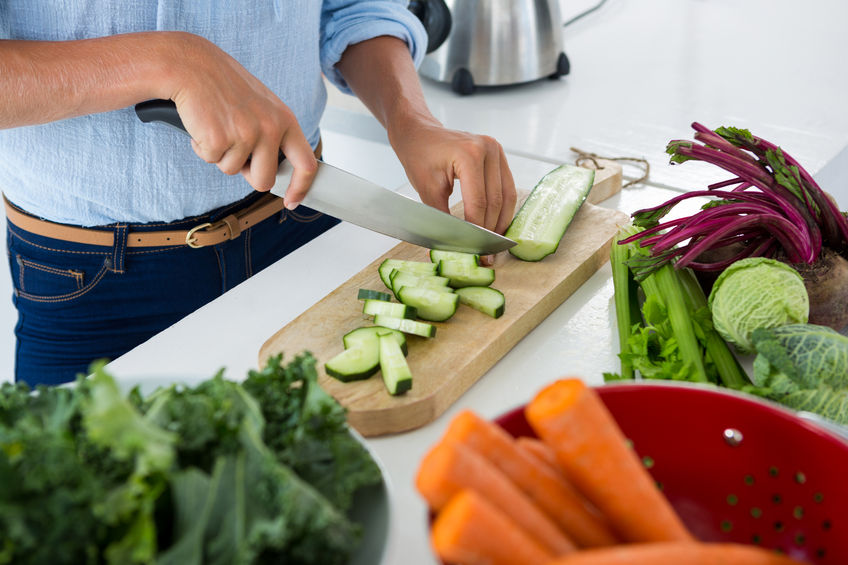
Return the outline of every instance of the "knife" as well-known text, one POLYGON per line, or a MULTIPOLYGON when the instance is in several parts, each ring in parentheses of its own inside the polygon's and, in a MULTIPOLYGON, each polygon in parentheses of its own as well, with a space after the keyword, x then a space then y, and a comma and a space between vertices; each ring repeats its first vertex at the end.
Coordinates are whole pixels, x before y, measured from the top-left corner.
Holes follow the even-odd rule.
MULTIPOLYGON (((319 160, 318 170, 310 189, 301 203, 310 208, 370 230, 427 248, 487 255, 505 250, 515 245, 515 241, 412 199, 319 160)), ((151 100, 137 104, 134 108, 139 119, 144 123, 160 122, 175 128, 187 135, 173 100, 151 100)), ((281 154, 279 167, 271 194, 283 197, 291 179, 294 168, 281 154)))

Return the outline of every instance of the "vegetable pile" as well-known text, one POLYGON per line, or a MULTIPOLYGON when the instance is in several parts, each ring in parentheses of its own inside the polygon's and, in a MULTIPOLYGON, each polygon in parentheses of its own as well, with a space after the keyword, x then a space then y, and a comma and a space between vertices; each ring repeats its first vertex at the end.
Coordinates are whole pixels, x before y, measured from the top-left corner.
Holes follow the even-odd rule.
POLYGON ((434 513, 430 542, 442 562, 460 565, 506 565, 532 563, 543 565, 644 565, 662 563, 762 565, 798 565, 797 561, 764 548, 732 543, 706 543, 697 541, 687 529, 630 445, 596 391, 577 379, 560 379, 545 388, 524 408, 525 417, 539 439, 512 437, 507 431, 467 410, 455 416, 441 439, 421 461, 415 485, 434 513))
POLYGON ((137 389, 124 397, 111 377, 99 367, 91 378, 78 380, 74 388, 40 388, 33 393, 24 385, 4 384, 0 390, 0 563, 109 564, 157 563, 164 565, 263 563, 340 564, 348 562, 361 536, 361 527, 346 516, 356 490, 382 481, 378 466, 348 430, 343 409, 317 386, 314 357, 303 353, 284 367, 279 356, 270 358, 263 371, 252 371, 241 385, 224 379, 221 373, 195 387, 172 386, 143 397, 137 389))
POLYGON ((695 141, 673 140, 666 146, 673 165, 696 159, 715 165, 734 175, 728 180, 710 185, 707 190, 690 191, 655 207, 633 213, 634 225, 645 229, 624 242, 640 240, 642 246, 651 248, 650 257, 634 267, 638 278, 662 264, 673 261, 677 268, 689 267, 696 271, 721 271, 737 260, 748 257, 772 257, 794 265, 805 276, 811 304, 810 322, 829 326, 840 331, 848 322, 848 219, 801 165, 779 147, 743 129, 724 126, 713 131, 698 123, 693 123, 695 141), (693 197, 707 197, 712 200, 693 216, 659 222, 680 202, 693 197))

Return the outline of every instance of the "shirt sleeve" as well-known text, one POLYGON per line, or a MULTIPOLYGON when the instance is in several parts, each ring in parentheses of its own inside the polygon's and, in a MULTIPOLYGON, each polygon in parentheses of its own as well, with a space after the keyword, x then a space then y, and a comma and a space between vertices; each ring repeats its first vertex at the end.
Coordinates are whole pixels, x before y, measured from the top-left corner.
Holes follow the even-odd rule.
POLYGON ((322 8, 321 25, 321 42, 320 53, 322 70, 327 79, 345 93, 352 93, 336 66, 346 48, 350 45, 379 36, 392 36, 403 40, 408 46, 416 68, 420 65, 426 52, 427 40, 426 32, 421 22, 407 7, 408 0, 324 0, 322 8))

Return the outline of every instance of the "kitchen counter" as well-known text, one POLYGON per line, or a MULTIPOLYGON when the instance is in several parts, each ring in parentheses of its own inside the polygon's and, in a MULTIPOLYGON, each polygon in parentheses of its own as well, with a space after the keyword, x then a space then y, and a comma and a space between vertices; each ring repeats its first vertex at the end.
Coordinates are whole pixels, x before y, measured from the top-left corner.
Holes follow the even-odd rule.
MULTIPOLYGON (((573 146, 607 156, 643 157, 651 164, 651 177, 602 204, 628 213, 725 176, 696 163, 670 168, 663 148, 669 139, 691 136, 690 123, 697 120, 708 126, 737 125, 780 144, 813 172, 822 174, 843 209, 848 208, 848 108, 844 103, 848 82, 842 58, 848 49, 843 23, 848 20, 848 3, 830 0, 805 5, 775 0, 653 0, 638 2, 609 0, 603 8, 563 30, 573 73, 558 81, 545 80, 523 86, 482 90, 469 97, 458 97, 446 85, 424 80, 425 94, 435 114, 446 126, 492 135, 504 144, 518 186, 527 189, 557 164, 574 161, 573 146)), ((224 366, 228 377, 239 379, 259 364, 258 350, 271 335, 397 243, 394 239, 343 223, 110 364, 109 370, 127 385, 139 383, 147 387, 176 380, 190 383, 205 379, 224 366)), ((433 564, 426 535, 426 509, 411 485, 418 462, 456 412, 467 407, 491 418, 527 401, 541 386, 563 375, 577 375, 594 385, 602 382, 601 373, 618 369, 610 271, 608 263, 523 339, 445 413, 429 425, 407 433, 366 440, 386 471, 391 494, 391 523, 385 564, 433 564)), ((412 195, 402 169, 387 144, 384 132, 356 100, 333 92, 323 126, 326 160, 391 188, 412 195)), ((565 19, 595 2, 562 2, 565 19)), ((639 172, 627 166, 625 176, 634 177, 639 172)))

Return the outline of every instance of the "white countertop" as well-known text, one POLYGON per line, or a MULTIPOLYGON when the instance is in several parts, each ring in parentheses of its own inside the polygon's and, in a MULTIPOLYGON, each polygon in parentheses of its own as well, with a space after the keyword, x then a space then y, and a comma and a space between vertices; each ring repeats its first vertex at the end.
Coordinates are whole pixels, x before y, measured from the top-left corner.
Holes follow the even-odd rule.
MULTIPOLYGON (((843 22, 848 21, 848 5, 841 0, 824 0, 808 4, 771 0, 644 0, 640 1, 610 0, 600 10, 564 30, 566 50, 573 72, 562 80, 480 91, 469 97, 458 97, 445 85, 425 80, 425 93, 435 114, 449 127, 494 135, 506 148, 518 187, 529 188, 556 164, 573 161, 572 146, 610 156, 645 157, 652 165, 649 182, 631 187, 603 204, 628 213, 723 176, 697 164, 670 167, 663 149, 670 138, 691 137, 690 122, 740 126, 779 144, 827 182, 844 210, 848 204, 848 105, 848 78, 843 59, 848 48, 843 22)), ((275 332, 398 242, 393 239, 343 223, 110 364, 109 370, 125 383, 205 379, 224 366, 230 378, 239 379, 258 365, 258 349, 275 332)), ((386 470, 391 491, 392 520, 385 564, 433 564, 426 535, 426 510, 411 483, 419 460, 457 410, 468 407, 489 418, 528 400, 541 386, 562 375, 577 375, 596 385, 604 372, 618 369, 610 271, 608 263, 494 366, 442 416, 425 427, 404 434, 367 440, 386 470)), ((356 100, 333 93, 323 126, 326 160, 389 187, 412 193, 381 129, 356 100)), ((562 1, 565 19, 595 3, 562 1)))

